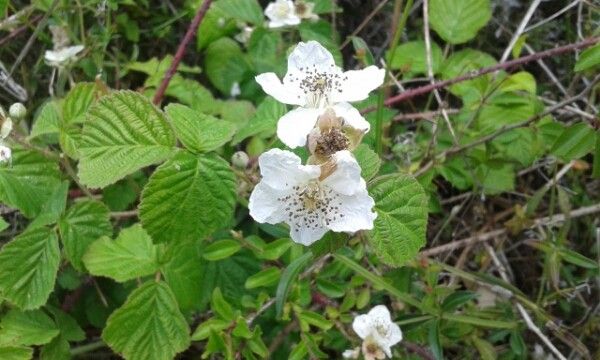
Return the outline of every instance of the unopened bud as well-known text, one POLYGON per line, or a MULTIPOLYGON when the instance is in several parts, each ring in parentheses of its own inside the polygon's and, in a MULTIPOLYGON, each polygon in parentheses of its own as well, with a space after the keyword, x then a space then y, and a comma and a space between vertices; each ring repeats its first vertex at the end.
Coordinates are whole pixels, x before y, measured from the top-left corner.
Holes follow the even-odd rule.
POLYGON ((233 154, 231 158, 231 162, 233 166, 240 169, 244 169, 248 167, 249 161, 249 157, 245 152, 241 151, 238 151, 233 154))
POLYGON ((17 103, 12 104, 9 109, 9 114, 12 119, 17 120, 17 121, 22 119, 26 116, 27 112, 27 110, 25 106, 21 103, 17 102, 17 103))

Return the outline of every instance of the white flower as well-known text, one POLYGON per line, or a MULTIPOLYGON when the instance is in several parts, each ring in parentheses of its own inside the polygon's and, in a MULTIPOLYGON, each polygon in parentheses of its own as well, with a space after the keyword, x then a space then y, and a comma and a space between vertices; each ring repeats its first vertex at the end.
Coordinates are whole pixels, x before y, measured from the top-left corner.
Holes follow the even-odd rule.
POLYGON ((368 123, 348 102, 364 100, 368 97, 369 92, 382 85, 385 71, 374 66, 370 66, 362 70, 353 70, 344 72, 336 66, 332 54, 314 40, 306 43, 300 42, 289 56, 287 73, 281 82, 275 73, 264 73, 257 76, 256 81, 260 84, 264 91, 282 103, 301 106, 280 119, 278 126, 278 136, 287 146, 294 148, 305 144, 307 135, 314 126, 318 116, 323 113, 323 109, 332 106, 338 116, 345 117, 349 121, 355 120, 368 130, 368 123))
MULTIPOLYGON (((402 333, 398 325, 391 321, 390 313, 386 307, 382 305, 378 305, 371 309, 368 314, 359 315, 354 320, 352 326, 357 335, 368 345, 363 347, 363 353, 372 343, 381 349, 388 357, 392 358, 391 347, 402 340, 402 333)), ((365 357, 368 355, 364 353, 365 357)))
POLYGON ((77 45, 63 48, 56 50, 47 50, 44 57, 46 61, 50 66, 57 67, 62 67, 66 65, 76 57, 80 52, 84 50, 84 45, 77 45))
POLYGON ((2 163, 10 160, 11 158, 12 153, 10 148, 6 146, 2 145, 0 145, 0 163, 2 163))
POLYGON ((319 18, 318 15, 313 13, 314 8, 315 4, 311 2, 306 2, 302 0, 296 0, 294 4, 295 6, 295 11, 297 16, 301 19, 313 20, 317 20, 319 18))
POLYGON ((276 28, 286 26, 291 26, 300 24, 300 18, 296 15, 296 11, 294 3, 290 0, 277 0, 268 4, 265 10, 265 15, 269 18, 268 27, 271 28, 276 28))
POLYGON ((353 349, 349 349, 345 350, 342 354, 342 357, 345 359, 358 359, 360 355, 360 347, 358 347, 353 349))
POLYGON ((354 232, 373 228, 373 222, 377 215, 372 209, 375 201, 368 195, 365 182, 360 175, 360 167, 349 151, 341 151, 332 156, 335 166, 302 165, 299 157, 291 152, 278 149, 273 149, 259 156, 259 163, 262 179, 252 192, 249 202, 250 214, 257 222, 275 224, 285 221, 290 227, 290 234, 293 241, 305 245, 309 245, 318 240, 329 230, 340 232, 354 232))

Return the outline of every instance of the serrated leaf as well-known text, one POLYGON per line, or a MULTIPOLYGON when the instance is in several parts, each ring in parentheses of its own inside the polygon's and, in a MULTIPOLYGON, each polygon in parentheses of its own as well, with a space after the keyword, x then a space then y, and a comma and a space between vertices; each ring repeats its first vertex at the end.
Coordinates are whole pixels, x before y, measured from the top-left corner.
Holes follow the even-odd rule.
POLYGON ((163 360, 170 360, 178 353, 186 349, 190 344, 189 329, 184 317, 178 309, 176 299, 167 285, 163 282, 148 281, 129 295, 124 305, 112 313, 102 334, 102 339, 116 352, 120 354, 128 360, 144 360, 148 359, 163 360))
POLYGON ((217 241, 211 244, 204 249, 203 255, 204 259, 211 261, 216 261, 228 258, 238 252, 242 248, 238 241, 227 239, 217 241))
POLYGON ((71 359, 70 348, 69 343, 62 335, 58 335, 60 336, 55 337, 51 342, 43 346, 40 352, 39 360, 67 360, 71 359))
POLYGON ((39 215, 29 224, 29 228, 32 228, 56 223, 65 209, 69 187, 69 181, 64 181, 55 188, 50 197, 44 205, 43 205, 39 215))
POLYGON ((233 137, 232 144, 237 144, 247 138, 252 136, 259 135, 262 137, 268 137, 274 135, 276 130, 278 120, 288 111, 286 105, 279 102, 271 97, 266 97, 258 106, 254 115, 233 137))
POLYGON ((185 147, 194 152, 208 152, 217 149, 229 141, 235 132, 235 127, 229 123, 201 113, 190 108, 179 104, 171 104, 165 108, 166 113, 171 119, 176 134, 185 147))
POLYGON ((176 156, 159 167, 152 175, 142 194, 142 200, 140 206, 140 218, 144 227, 152 237, 155 242, 180 241, 187 239, 198 239, 208 235, 215 230, 226 225, 231 219, 235 205, 236 193, 235 177, 227 162, 215 155, 199 156, 180 151, 176 156))
POLYGON ((227 14, 217 7, 215 6, 211 6, 206 13, 205 16, 198 29, 196 39, 196 46, 198 50, 203 49, 210 44, 223 37, 233 33, 239 30, 236 24, 236 21, 232 19, 228 19, 227 14))
POLYGON ((59 130, 60 113, 59 112, 60 105, 58 101, 49 101, 44 104, 35 118, 30 134, 29 138, 34 138, 39 137, 45 135, 54 135, 58 134, 59 130))
POLYGON ((401 266, 407 261, 413 259, 425 242, 428 206, 427 195, 421 186, 413 177, 402 174, 395 174, 377 179, 370 187, 370 193, 376 202, 375 209, 378 214, 374 224, 374 228, 371 233, 370 242, 379 258, 384 262, 393 266, 401 266))
POLYGON ((264 21, 263 12, 261 7, 257 0, 222 0, 215 2, 215 6, 229 16, 239 21, 251 23, 255 25, 261 25, 264 21))
POLYGON ((4 203, 5 205, 19 209, 26 217, 32 218, 38 215, 44 205, 60 182, 60 173, 57 164, 36 152, 17 148, 13 150, 12 159, 12 167, 7 164, 0 165, 0 202, 4 203))
POLYGON ((74 268, 80 271, 84 270, 82 258, 91 243, 103 236, 112 236, 112 226, 110 222, 110 211, 103 203, 93 200, 86 200, 74 204, 65 214, 59 222, 59 229, 66 257, 70 262, 74 268))
POLYGON ((91 274, 98 276, 104 276, 112 278, 117 281, 122 282, 139 277, 152 274, 157 271, 159 266, 158 257, 158 249, 152 242, 152 240, 140 224, 136 224, 128 228, 122 230, 116 240, 112 240, 105 236, 93 242, 88 248, 83 258, 84 264, 91 274))
POLYGON ((0 346, 5 345, 40 345, 48 343, 59 334, 59 330, 53 320, 41 310, 22 311, 14 309, 5 314, 0 323, 0 346))
POLYGON ((210 44, 206 50, 205 63, 206 73, 211 83, 223 94, 229 96, 234 83, 241 83, 246 75, 250 70, 249 65, 239 45, 233 40, 229 38, 221 38, 210 44))
POLYGON ((378 172, 381 165, 381 160, 377 154, 366 144, 360 144, 353 152, 355 157, 361 168, 361 176, 367 181, 374 177, 378 172))
MULTIPOLYGON (((445 61, 441 71, 443 79, 445 80, 463 75, 481 68, 494 65, 496 61, 491 55, 477 50, 467 48, 454 53, 445 61)), ((480 77, 453 85, 449 87, 450 91, 454 94, 463 97, 473 92, 477 93, 482 97, 491 82, 492 75, 485 75, 480 77)))
POLYGON ((285 50, 283 44, 281 33, 272 31, 262 27, 256 27, 253 31, 249 40, 246 45, 249 58, 256 72, 256 73, 271 72, 277 72, 285 62, 285 50))
POLYGON ((47 305, 46 308, 52 315, 57 326, 60 331, 60 335, 66 340, 71 341, 81 341, 85 339, 86 335, 75 319, 68 314, 64 312, 60 309, 47 305))
POLYGON ((7 360, 28 360, 33 358, 33 349, 28 347, 10 347, 12 346, 6 347, 0 346, 0 359, 7 360))
POLYGON ((585 123, 576 123, 563 130, 562 134, 558 137, 552 147, 551 152, 554 155, 568 161, 582 157, 594 149, 596 138, 596 132, 590 126, 585 123))
POLYGON ((491 6, 489 0, 430 0, 430 17, 429 21, 433 30, 435 30, 443 39, 452 44, 460 44, 468 41, 475 37, 478 31, 487 24, 491 16, 491 6))
POLYGON ((95 95, 97 89, 95 83, 83 82, 81 83, 77 83, 69 92, 65 97, 62 104, 62 120, 64 124, 80 123, 84 121, 84 117, 85 113, 96 98, 95 95))
MULTIPOLYGON (((410 41, 397 46, 393 58, 392 57, 390 52, 387 56, 388 59, 394 59, 389 66, 393 69, 401 70, 404 73, 413 75, 414 74, 427 74, 427 70, 426 49, 424 41, 410 41)), ((432 69, 434 74, 438 73, 443 60, 443 54, 441 49, 435 42, 431 42, 431 47, 432 69)))
POLYGON ((574 70, 577 72, 582 71, 596 67, 600 64, 600 44, 596 44, 596 45, 583 51, 580 55, 578 61, 576 62, 574 70))
POLYGON ((81 157, 79 165, 79 176, 82 183, 94 188, 100 188, 115 182, 141 168, 164 161, 173 154, 175 147, 175 137, 164 114, 142 95, 131 91, 118 91, 102 98, 99 102, 92 106, 87 113, 87 120, 84 126, 79 150, 81 157))
POLYGON ((5 245, 0 252, 0 292, 5 299, 25 310, 35 309, 45 304, 54 287, 60 260, 60 254, 58 238, 54 231, 44 227, 40 227, 31 230, 27 230, 5 245))
POLYGON ((206 114, 216 114, 220 106, 219 102, 214 97, 208 89, 198 82, 190 79, 186 79, 177 73, 172 79, 165 93, 168 96, 173 97, 183 104, 187 105, 196 111, 199 111, 206 114))

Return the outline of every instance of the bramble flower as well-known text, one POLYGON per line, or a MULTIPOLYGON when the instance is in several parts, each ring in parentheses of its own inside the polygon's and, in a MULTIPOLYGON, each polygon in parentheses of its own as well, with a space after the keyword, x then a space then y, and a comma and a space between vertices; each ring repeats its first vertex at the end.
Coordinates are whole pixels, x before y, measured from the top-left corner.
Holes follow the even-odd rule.
POLYGON ((389 310, 384 305, 377 305, 366 314, 357 316, 354 320, 352 326, 357 335, 363 340, 362 348, 365 359, 384 359, 386 354, 390 358, 392 357, 391 348, 393 346, 402 340, 402 333, 398 325, 392 322, 389 310))
POLYGON ((265 10, 265 15, 269 18, 268 27, 271 28, 276 28, 286 26, 291 26, 300 24, 300 18, 296 14, 296 9, 294 3, 290 0, 277 0, 268 4, 265 10))
POLYGON ((359 165, 349 151, 340 151, 333 156, 331 162, 321 165, 302 165, 299 157, 291 152, 278 149, 273 149, 259 156, 259 163, 262 179, 255 187, 250 197, 249 204, 250 215, 258 222, 273 224, 284 222, 290 226, 290 235, 293 241, 305 245, 309 245, 318 240, 329 230, 340 232, 354 232, 373 228, 373 222, 377 215, 373 210, 374 202, 367 192, 365 181, 361 178, 359 165))
POLYGON ((11 118, 6 115, 2 107, 0 105, 0 163, 2 163, 11 160, 12 152, 10 148, 4 145, 4 139, 6 139, 12 130, 13 126, 13 123, 11 118))
POLYGON ((296 0, 294 4, 295 6, 295 11, 297 16, 301 19, 313 20, 317 20, 319 18, 318 15, 313 13, 313 11, 315 4, 311 2, 306 2, 302 0, 296 0))
POLYGON ((84 45, 76 45, 62 48, 57 50, 46 50, 44 57, 49 66, 61 68, 65 66, 75 59, 80 52, 84 50, 84 45))
POLYGON ((344 72, 335 64, 332 54, 316 41, 300 42, 288 57, 288 70, 282 82, 275 73, 264 73, 257 76, 256 81, 260 84, 264 91, 282 103, 301 106, 286 114, 279 120, 277 133, 280 139, 288 146, 292 148, 304 145, 306 141, 306 137, 325 108, 332 107, 337 115, 350 120, 355 119, 363 124, 367 122, 348 102, 364 100, 368 97, 369 92, 381 85, 384 78, 384 70, 373 65, 361 70, 353 70, 344 72))

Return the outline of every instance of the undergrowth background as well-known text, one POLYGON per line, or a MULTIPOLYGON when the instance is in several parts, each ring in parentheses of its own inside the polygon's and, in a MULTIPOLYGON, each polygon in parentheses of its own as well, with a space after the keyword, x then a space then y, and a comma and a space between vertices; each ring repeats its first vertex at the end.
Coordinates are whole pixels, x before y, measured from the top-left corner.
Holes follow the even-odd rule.
MULTIPOLYGON (((541 358, 597 359, 600 355, 599 259, 600 255, 600 125, 598 114, 600 54, 600 5, 594 1, 438 0, 420 1, 314 0, 319 19, 281 30, 267 29, 262 11, 268 2, 251 0, 215 0, 205 15, 164 93, 158 90, 202 1, 43 0, 31 2, 0 0, 0 104, 6 111, 13 102, 22 101, 28 110, 7 141, 13 149, 12 162, 0 168, 0 225, 0 359, 117 358, 116 352, 128 358, 340 358, 343 351, 361 344, 349 325, 354 316, 378 304, 388 305, 405 338, 395 349, 397 359, 522 359, 541 358), (407 239, 402 232, 392 243, 400 253, 386 260, 367 231, 348 238, 330 234, 309 250, 290 241, 285 227, 257 224, 248 216, 247 197, 259 178, 256 159, 265 150, 282 146, 274 135, 277 119, 287 110, 264 95, 253 76, 266 71, 285 72, 287 53, 299 41, 317 40, 332 52, 338 64, 348 70, 374 64, 389 70, 384 86, 358 105, 372 126, 356 158, 372 175, 413 174, 427 194, 429 219, 407 239), (111 89, 129 89, 143 95, 137 111, 152 112, 151 98, 164 106, 174 101, 230 125, 235 130, 221 142, 218 124, 207 122, 205 155, 195 167, 211 170, 196 183, 217 183, 215 190, 226 205, 204 202, 186 213, 195 215, 174 220, 165 213, 143 215, 142 192, 157 167, 144 165, 116 176, 107 169, 82 170, 81 134, 90 105, 111 89), (76 61, 59 70, 44 62, 44 52, 54 46, 50 26, 62 27, 70 43, 86 46, 76 61), (126 255, 97 242, 115 239, 130 247, 130 257, 148 257, 133 270, 126 255), (411 89, 466 75, 471 79, 411 95, 411 89), (257 28, 245 44, 234 39, 246 23, 257 28), (231 166, 226 163, 237 150, 247 152, 250 162, 231 166), (137 326, 147 318, 166 320, 173 328, 137 326), (558 47, 563 50, 503 66, 508 62, 558 47), (143 312, 151 296, 163 299, 165 306, 143 312), (44 275, 19 294, 10 291, 38 274, 44 275), (119 308, 120 315, 107 332, 107 319, 119 308), (139 303, 125 302, 133 290, 140 291, 139 303), (477 71, 498 64, 498 70, 481 75, 477 71), (47 251, 42 248, 59 239, 61 245, 47 251), (14 240, 23 247, 6 248, 14 240), (97 254, 86 248, 93 243, 97 254)), ((415 188, 407 186, 395 200, 399 209, 415 188)), ((179 180, 180 191, 198 185, 179 180)), ((161 197, 147 208, 170 202, 161 197)))

